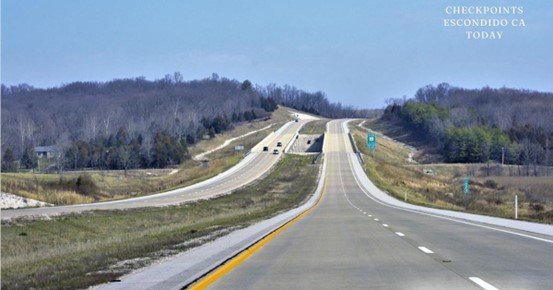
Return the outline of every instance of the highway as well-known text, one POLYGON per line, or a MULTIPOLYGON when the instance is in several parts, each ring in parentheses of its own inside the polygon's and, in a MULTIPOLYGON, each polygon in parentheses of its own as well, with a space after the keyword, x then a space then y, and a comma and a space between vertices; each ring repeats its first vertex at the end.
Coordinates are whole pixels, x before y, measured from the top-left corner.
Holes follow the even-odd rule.
POLYGON ((480 226, 386 206, 373 200, 370 193, 360 185, 353 171, 354 154, 349 140, 342 127, 344 119, 329 122, 324 151, 327 169, 321 202, 313 211, 273 238, 246 260, 232 265, 229 272, 220 277, 206 277, 214 281, 209 287, 216 289, 446 289, 553 289, 553 243, 480 226))
POLYGON ((66 206, 61 206, 7 210, 1 210, 2 219, 35 216, 56 215, 94 210, 124 209, 146 207, 172 205, 202 199, 211 198, 218 195, 230 193, 231 191, 244 186, 253 181, 259 178, 269 170, 278 160, 283 154, 276 155, 271 152, 276 146, 278 141, 283 143, 283 147, 279 147, 280 151, 288 144, 303 125, 314 118, 308 117, 302 119, 303 115, 298 115, 301 119, 297 122, 291 121, 267 137, 253 148, 250 153, 240 162, 232 168, 208 180, 183 188, 177 189, 162 193, 127 199, 122 200, 66 206), (268 146, 270 150, 267 153, 262 151, 263 146, 268 146))

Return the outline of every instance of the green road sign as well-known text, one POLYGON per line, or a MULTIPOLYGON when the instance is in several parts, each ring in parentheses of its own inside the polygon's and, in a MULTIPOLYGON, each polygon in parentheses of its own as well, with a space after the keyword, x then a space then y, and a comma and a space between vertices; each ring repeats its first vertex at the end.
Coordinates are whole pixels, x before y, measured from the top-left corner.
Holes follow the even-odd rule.
POLYGON ((467 196, 469 193, 469 177, 465 177, 464 179, 463 186, 463 199, 465 210, 467 209, 467 196))
POLYGON ((369 133, 367 139, 367 144, 368 148, 372 149, 376 149, 376 134, 372 133, 369 133))
POLYGON ((465 194, 469 193, 469 177, 465 177, 463 187, 463 191, 465 194))

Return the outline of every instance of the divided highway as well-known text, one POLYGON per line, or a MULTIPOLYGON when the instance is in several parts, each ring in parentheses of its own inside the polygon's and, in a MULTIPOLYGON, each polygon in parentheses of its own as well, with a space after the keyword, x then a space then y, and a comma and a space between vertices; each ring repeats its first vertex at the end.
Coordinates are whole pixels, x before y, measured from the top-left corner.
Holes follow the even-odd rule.
POLYGON ((272 239, 245 261, 234 266, 222 277, 206 277, 213 280, 212 289, 370 289, 374 288, 395 289, 551 289, 553 284, 553 243, 547 241, 527 237, 386 206, 373 200, 370 193, 362 188, 354 173, 352 165, 355 157, 349 140, 343 129, 344 120, 330 121, 325 139, 325 154, 327 169, 322 200, 312 212, 272 239))
POLYGON ((277 142, 282 142, 284 147, 279 147, 280 151, 288 144, 303 125, 311 120, 311 118, 301 119, 297 122, 291 121, 287 123, 277 131, 272 133, 252 149, 252 152, 245 157, 242 161, 227 171, 220 174, 208 180, 184 188, 172 190, 167 192, 140 197, 121 200, 77 205, 19 209, 13 210, 1 210, 2 219, 30 216, 55 215, 93 210, 123 209, 169 205, 209 198, 230 192, 235 189, 242 187, 257 179, 269 170, 280 158, 281 154, 276 155, 272 154, 272 149, 276 147, 277 142), (264 152, 257 148, 262 148, 267 145, 270 149, 270 152, 264 152))

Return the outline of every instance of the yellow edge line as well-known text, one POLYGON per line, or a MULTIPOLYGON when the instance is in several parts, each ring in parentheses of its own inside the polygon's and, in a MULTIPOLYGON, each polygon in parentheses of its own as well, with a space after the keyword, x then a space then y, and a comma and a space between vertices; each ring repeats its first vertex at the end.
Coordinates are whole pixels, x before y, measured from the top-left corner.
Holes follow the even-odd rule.
POLYGON ((275 237, 282 232, 307 215, 317 207, 322 199, 326 188, 326 171, 323 177, 323 186, 321 191, 321 195, 314 205, 297 216, 275 230, 233 258, 213 270, 206 276, 190 286, 190 289, 194 290, 205 289, 212 284, 230 272, 236 267, 245 261, 256 252, 268 243, 275 237))

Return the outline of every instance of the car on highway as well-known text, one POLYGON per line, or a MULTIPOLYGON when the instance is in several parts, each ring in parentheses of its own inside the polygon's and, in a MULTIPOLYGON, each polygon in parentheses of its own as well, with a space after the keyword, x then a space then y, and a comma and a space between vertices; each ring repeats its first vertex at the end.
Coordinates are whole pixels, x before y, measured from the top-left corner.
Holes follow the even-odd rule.
POLYGON ((273 154, 278 155, 279 154, 279 150, 278 149, 274 149, 273 152, 273 154))
POLYGON ((264 146, 263 149, 263 151, 269 151, 269 147, 268 146, 264 146))
POLYGON ((277 147, 282 147, 282 142, 277 142, 277 147))

